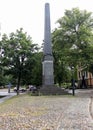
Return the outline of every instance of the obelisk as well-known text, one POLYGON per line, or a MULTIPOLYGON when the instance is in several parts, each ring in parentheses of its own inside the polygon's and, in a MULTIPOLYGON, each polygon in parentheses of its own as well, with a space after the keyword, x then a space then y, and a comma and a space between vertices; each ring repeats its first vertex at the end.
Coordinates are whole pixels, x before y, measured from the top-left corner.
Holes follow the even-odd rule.
POLYGON ((45 22, 44 27, 44 41, 43 56, 43 63, 42 61, 43 67, 43 75, 42 73, 43 77, 43 87, 53 86, 54 84, 54 75, 53 62, 52 47, 51 42, 52 44, 51 37, 51 32, 50 17, 50 7, 49 3, 45 3, 45 17, 44 24, 45 22))

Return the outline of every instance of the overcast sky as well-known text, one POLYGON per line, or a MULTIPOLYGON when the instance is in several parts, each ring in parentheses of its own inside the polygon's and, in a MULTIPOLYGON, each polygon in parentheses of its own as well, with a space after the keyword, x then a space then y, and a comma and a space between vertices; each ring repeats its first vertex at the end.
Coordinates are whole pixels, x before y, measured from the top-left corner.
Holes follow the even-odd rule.
POLYGON ((51 23, 51 30, 53 30, 56 26, 56 24, 55 24, 58 19, 64 15, 64 11, 67 9, 71 9, 75 7, 79 7, 79 9, 83 10, 85 9, 90 12, 93 12, 93 0, 0 0, 0 16, 1 30, 0 30, 2 35, 4 33, 8 34, 12 32, 14 32, 21 27, 23 28, 25 32, 26 32, 31 36, 34 43, 42 44, 43 39, 44 35, 44 5, 46 2, 50 3, 50 7, 51 23))

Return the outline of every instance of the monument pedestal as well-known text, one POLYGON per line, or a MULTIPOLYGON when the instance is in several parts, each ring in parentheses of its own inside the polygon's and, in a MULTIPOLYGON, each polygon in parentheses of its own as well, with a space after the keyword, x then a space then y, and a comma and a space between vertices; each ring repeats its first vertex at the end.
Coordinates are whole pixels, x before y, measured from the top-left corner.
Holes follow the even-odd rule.
POLYGON ((45 86, 44 88, 44 86, 40 88, 39 93, 41 95, 68 95, 69 93, 65 90, 64 90, 61 88, 54 86, 45 86))
POLYGON ((45 60, 47 61, 43 61, 42 65, 43 63, 43 86, 47 86, 45 87, 50 86, 54 85, 54 81, 53 70, 53 61, 51 61, 45 60))

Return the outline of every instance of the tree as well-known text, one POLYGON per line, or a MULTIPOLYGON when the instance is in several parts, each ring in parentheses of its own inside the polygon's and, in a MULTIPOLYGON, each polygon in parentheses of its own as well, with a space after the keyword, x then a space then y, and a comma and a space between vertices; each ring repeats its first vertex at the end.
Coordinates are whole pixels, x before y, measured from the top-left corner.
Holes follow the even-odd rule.
POLYGON ((42 52, 38 52, 37 54, 36 52, 34 56, 35 60, 35 64, 32 71, 32 79, 31 80, 32 84, 37 85, 35 86, 40 87, 41 84, 42 86, 42 59, 43 55, 42 57, 42 52))
POLYGON ((36 86, 37 87, 41 85, 42 83, 42 60, 41 62, 42 58, 42 52, 35 52, 32 57, 29 57, 32 59, 30 59, 26 62, 24 71, 25 75, 22 75, 22 78, 23 84, 31 85, 31 84, 36 86))
POLYGON ((88 48, 87 49, 87 58, 89 62, 88 67, 89 73, 90 71, 93 75, 93 44, 88 48))
POLYGON ((93 44, 93 22, 92 13, 85 10, 83 11, 78 9, 78 8, 74 8, 71 10, 66 10, 64 16, 57 21, 57 22, 59 25, 59 27, 55 29, 53 33, 52 34, 53 48, 53 52, 56 54, 60 55, 61 59, 57 58, 55 62, 57 61, 58 63, 58 60, 65 63, 65 65, 66 65, 71 68, 73 65, 75 69, 76 67, 76 66, 80 64, 80 65, 87 66, 89 65, 89 60, 86 59, 91 57, 88 50, 88 49, 92 47, 89 45, 93 44))
MULTIPOLYGON (((6 34, 4 34, 2 40, 1 42, 0 40, 0 86, 5 86, 8 81, 9 80, 6 81, 7 78, 6 77, 4 74, 6 68, 3 63, 4 63, 4 59, 5 61, 4 56, 4 51, 3 47, 4 47, 6 51, 7 48, 6 43, 7 43, 7 39, 8 39, 6 34), (3 41, 3 42, 2 43, 2 41, 3 41), (5 48, 5 46, 6 46, 6 47, 5 48)), ((7 61, 6 60, 6 62, 7 62, 7 61)))
POLYGON ((55 52, 57 53, 53 53, 54 55, 54 73, 55 77, 54 75, 55 79, 55 83, 59 83, 58 84, 61 88, 61 84, 65 82, 69 82, 70 80, 70 71, 67 65, 67 63, 66 65, 64 58, 66 58, 60 55, 62 54, 55 52))
POLYGON ((36 51, 38 51, 38 48, 36 44, 32 44, 32 40, 30 36, 27 36, 27 33, 24 33, 22 28, 19 29, 21 30, 16 30, 16 33, 11 33, 8 39, 5 34, 2 38, 1 44, 2 43, 3 56, 2 59, 2 65, 7 66, 6 68, 7 70, 6 69, 6 74, 12 74, 15 79, 17 79, 17 95, 19 91, 19 87, 21 82, 22 75, 24 75, 24 72, 29 71, 26 68, 27 63, 30 62, 31 62, 33 56, 36 51))

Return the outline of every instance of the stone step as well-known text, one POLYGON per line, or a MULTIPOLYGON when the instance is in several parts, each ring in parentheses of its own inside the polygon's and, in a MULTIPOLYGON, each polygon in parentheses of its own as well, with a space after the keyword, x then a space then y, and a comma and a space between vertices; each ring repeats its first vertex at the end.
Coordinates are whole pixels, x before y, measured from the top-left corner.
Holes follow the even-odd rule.
POLYGON ((48 86, 40 88, 39 93, 42 95, 65 95, 70 94, 65 90, 64 90, 61 88, 59 88, 55 86, 48 86))

